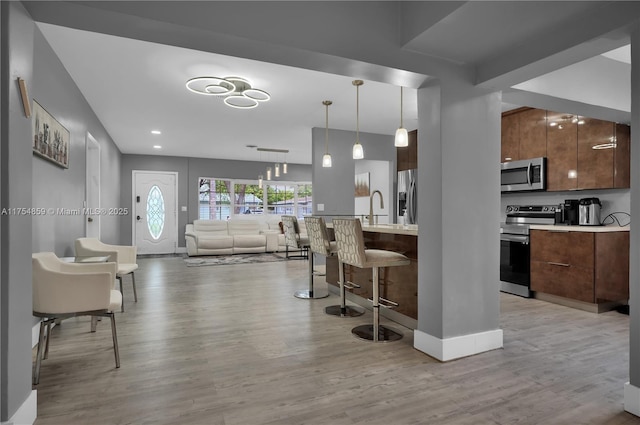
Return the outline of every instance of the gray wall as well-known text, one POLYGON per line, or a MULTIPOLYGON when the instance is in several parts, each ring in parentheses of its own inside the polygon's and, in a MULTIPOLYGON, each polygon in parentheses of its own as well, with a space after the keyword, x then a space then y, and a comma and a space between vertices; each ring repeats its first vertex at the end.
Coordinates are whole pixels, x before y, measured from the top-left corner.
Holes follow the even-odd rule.
MULTIPOLYGON (((132 171, 136 170, 153 171, 169 171, 178 173, 178 247, 187 247, 184 237, 185 225, 198 218, 198 178, 203 177, 209 177, 239 179, 256 179, 259 174, 265 174, 266 166, 273 166, 273 163, 249 161, 240 161, 216 159, 163 156, 139 155, 123 155, 121 181, 121 194, 120 203, 131 210, 133 201, 132 190, 132 171), (187 212, 181 212, 181 206, 187 206, 187 212)), ((311 181, 311 165, 288 164, 288 173, 273 181, 311 181)), ((121 225, 120 239, 125 243, 131 243, 132 237, 132 223, 130 217, 123 217, 121 225)))
MULTIPOLYGON (((12 417, 30 395, 31 391, 31 330, 32 324, 31 247, 31 217, 26 215, 3 215, 0 219, 0 317, 0 348, 1 356, 0 375, 0 421, 5 421, 12 417)), ((33 52, 34 24, 20 2, 0 2, 2 39, 1 78, 2 94, 0 108, 1 135, 0 154, 0 195, 2 208, 29 207, 31 203, 31 145, 27 141, 31 139, 31 120, 25 117, 17 83, 18 76, 25 79, 29 85, 33 80, 33 52)))
MULTIPOLYGON (((86 159, 85 154, 87 131, 100 143, 100 161, 101 185, 100 189, 101 207, 105 208, 120 207, 120 170, 121 156, 120 152, 63 66, 36 26, 34 50, 34 76, 30 95, 70 132, 69 169, 64 169, 37 156, 32 156, 33 168, 33 182, 32 203, 33 207, 74 209, 82 208, 85 200, 86 159)), ((53 251, 59 256, 72 256, 74 252, 74 239, 85 236, 85 215, 47 215, 33 217, 32 252, 53 251)), ((101 216, 101 240, 107 243, 120 243, 120 218, 116 216, 101 216)))
MULTIPOLYGON (((325 151, 325 128, 312 128, 313 181, 314 201, 313 213, 325 215, 353 215, 355 210, 354 199, 354 181, 356 160, 352 159, 352 149, 356 136, 355 131, 329 130, 329 143, 328 150, 332 157, 332 168, 323 168, 321 159, 325 151), (324 204, 324 211, 317 211, 317 204, 324 204)), ((365 160, 390 161, 389 181, 396 183, 396 150, 393 136, 360 132, 360 141, 363 146, 365 160)), ((393 199, 384 200, 392 205, 393 199)), ((395 189, 391 188, 391 193, 395 194, 395 189)))
MULTIPOLYGON (((2 2, 2 91, 9 96, 2 96, 1 119, 0 175, 2 208, 34 207, 51 208, 82 208, 85 197, 85 141, 88 130, 101 145, 101 202, 103 207, 118 206, 120 194, 120 153, 21 3, 17 2, 2 2), (36 100, 70 131, 69 169, 63 169, 32 154, 32 119, 25 118, 17 82, 18 77, 26 80, 30 98, 36 100)), ((5 421, 12 417, 31 394, 31 330, 35 320, 32 316, 31 252, 52 251, 61 256, 72 255, 74 238, 84 236, 84 217, 49 214, 44 216, 2 215, 0 230, 1 285, 0 298, 0 340, 2 356, 0 360, 0 421, 5 421)), ((117 243, 120 230, 119 217, 102 217, 102 240, 117 243)))

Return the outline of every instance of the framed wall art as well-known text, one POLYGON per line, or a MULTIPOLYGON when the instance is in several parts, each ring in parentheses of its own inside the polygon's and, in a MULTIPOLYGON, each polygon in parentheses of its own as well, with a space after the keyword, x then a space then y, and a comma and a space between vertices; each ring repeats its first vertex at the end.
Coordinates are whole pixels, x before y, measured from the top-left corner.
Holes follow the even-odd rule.
POLYGON ((369 172, 365 173, 355 174, 355 197, 367 197, 370 195, 369 182, 369 172))
POLYGON ((39 104, 34 99, 33 104, 32 118, 33 122, 33 139, 32 146, 34 154, 40 157, 50 161, 61 167, 65 168, 69 168, 69 154, 70 132, 64 127, 39 104))

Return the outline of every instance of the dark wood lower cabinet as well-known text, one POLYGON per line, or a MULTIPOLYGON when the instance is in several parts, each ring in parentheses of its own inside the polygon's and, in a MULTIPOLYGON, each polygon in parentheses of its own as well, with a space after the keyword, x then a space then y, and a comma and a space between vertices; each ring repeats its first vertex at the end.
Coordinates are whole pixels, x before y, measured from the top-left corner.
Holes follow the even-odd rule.
POLYGON ((595 295, 596 301, 601 300, 627 300, 629 296, 629 244, 630 246, 629 232, 614 232, 610 233, 600 233, 596 234, 595 247, 595 295))
POLYGON ((532 230, 530 242, 531 250, 531 290, 589 303, 596 303, 610 301, 624 301, 628 300, 629 248, 629 233, 625 231, 617 232, 576 232, 532 230))

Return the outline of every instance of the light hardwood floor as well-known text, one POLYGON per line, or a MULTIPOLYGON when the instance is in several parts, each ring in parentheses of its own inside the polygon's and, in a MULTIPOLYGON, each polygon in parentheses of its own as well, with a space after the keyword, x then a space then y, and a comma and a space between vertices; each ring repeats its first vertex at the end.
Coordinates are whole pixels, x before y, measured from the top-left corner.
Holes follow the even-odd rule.
POLYGON ((371 321, 370 313, 358 318, 340 318, 324 315, 323 307, 339 302, 337 296, 312 301, 293 298, 293 291, 307 288, 307 263, 301 260, 232 266, 186 267, 181 257, 139 259, 140 270, 136 272, 139 302, 134 305, 130 284, 125 280, 126 312, 116 316, 122 367, 115 370, 108 322, 100 322, 97 333, 89 333, 89 318, 68 319, 53 330, 49 358, 43 362, 38 393, 38 425, 111 424, 255 425, 260 424, 385 424, 640 424, 640 419, 623 411, 623 385, 628 379, 628 317, 613 311, 599 315, 501 293, 501 326, 504 331, 504 348, 443 364, 414 349, 412 332, 402 327, 405 339, 391 344, 372 344, 352 338, 351 327, 371 321))

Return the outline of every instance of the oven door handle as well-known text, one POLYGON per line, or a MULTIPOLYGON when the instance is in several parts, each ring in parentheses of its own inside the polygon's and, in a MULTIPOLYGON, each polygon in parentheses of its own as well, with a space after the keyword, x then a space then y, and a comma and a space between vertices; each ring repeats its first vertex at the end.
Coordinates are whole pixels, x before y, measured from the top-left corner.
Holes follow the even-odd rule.
POLYGON ((529 236, 523 235, 522 235, 500 234, 500 240, 503 241, 513 242, 525 244, 529 244, 529 236))

